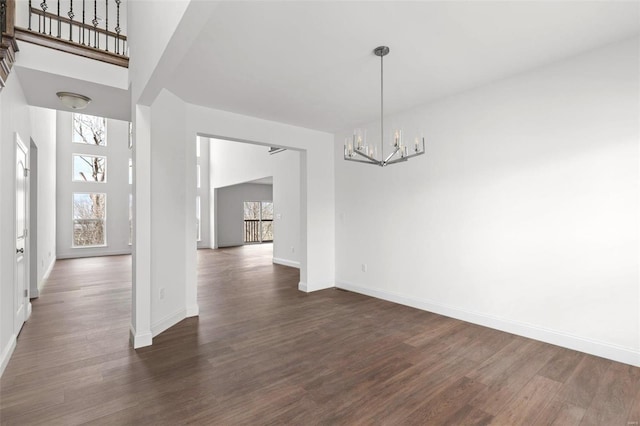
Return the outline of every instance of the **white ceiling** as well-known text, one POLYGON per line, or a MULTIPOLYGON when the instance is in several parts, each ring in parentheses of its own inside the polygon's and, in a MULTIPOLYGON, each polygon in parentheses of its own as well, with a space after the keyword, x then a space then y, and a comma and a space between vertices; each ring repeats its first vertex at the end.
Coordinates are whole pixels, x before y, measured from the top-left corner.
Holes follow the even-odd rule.
POLYGON ((74 112, 74 110, 63 106, 55 94, 60 91, 64 91, 82 94, 91 98, 92 102, 81 113, 126 121, 130 121, 130 98, 128 90, 71 77, 64 76, 54 73, 50 73, 38 70, 16 66, 16 71, 25 95, 26 101, 30 105, 58 110, 74 112))
POLYGON ((600 46, 636 35, 640 32, 639 2, 572 1, 540 2, 452 2, 223 2, 217 6, 205 29, 190 48, 169 84, 169 89, 187 102, 321 130, 333 131, 377 119, 379 112, 379 59, 372 54, 373 47, 383 44, 390 46, 392 52, 385 58, 385 110, 392 113, 553 62, 600 46))

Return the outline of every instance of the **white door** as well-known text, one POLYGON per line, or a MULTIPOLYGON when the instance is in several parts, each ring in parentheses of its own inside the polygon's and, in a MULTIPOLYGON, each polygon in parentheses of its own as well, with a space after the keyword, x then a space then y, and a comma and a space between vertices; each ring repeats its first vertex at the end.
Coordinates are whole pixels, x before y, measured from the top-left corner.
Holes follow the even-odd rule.
POLYGON ((18 334, 27 318, 28 302, 28 262, 27 243, 28 193, 27 166, 28 150, 16 133, 16 242, 16 277, 14 334, 18 334))

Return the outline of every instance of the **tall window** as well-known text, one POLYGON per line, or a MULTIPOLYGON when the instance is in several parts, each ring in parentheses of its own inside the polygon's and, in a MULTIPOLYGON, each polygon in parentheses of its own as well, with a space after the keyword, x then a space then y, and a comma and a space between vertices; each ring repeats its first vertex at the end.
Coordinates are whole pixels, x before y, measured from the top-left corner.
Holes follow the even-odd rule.
POLYGON ((106 246, 106 203, 107 195, 103 192, 99 192, 98 185, 106 182, 107 155, 94 155, 95 148, 88 148, 89 145, 105 147, 107 143, 106 118, 73 113, 72 118, 72 142, 86 146, 85 148, 79 146, 73 150, 88 151, 73 154, 73 169, 72 182, 85 182, 97 186, 83 186, 82 189, 87 189, 87 192, 73 192, 72 197, 73 206, 72 215, 73 227, 72 246, 77 248, 101 246, 106 246))
POLYGON ((106 234, 105 230, 106 212, 106 194, 102 193, 73 193, 73 247, 101 246, 106 245, 106 234))
POLYGON ((263 242, 268 242, 273 241, 273 203, 269 201, 249 201, 244 203, 244 243, 263 242))
POLYGON ((107 146, 106 118, 74 113, 73 116, 73 131, 72 142, 76 143, 103 146, 107 146))

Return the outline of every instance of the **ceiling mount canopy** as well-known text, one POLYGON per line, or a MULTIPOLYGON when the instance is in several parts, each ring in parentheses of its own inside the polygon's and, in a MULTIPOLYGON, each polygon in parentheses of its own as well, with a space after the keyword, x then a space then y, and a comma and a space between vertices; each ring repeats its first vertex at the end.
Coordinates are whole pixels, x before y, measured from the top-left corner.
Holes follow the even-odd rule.
POLYGON ((382 167, 400 162, 404 162, 411 158, 425 153, 425 143, 424 136, 420 135, 414 135, 412 153, 409 153, 409 149, 403 138, 403 133, 402 129, 393 129, 391 142, 392 150, 385 158, 384 153, 384 71, 383 61, 384 56, 388 55, 390 51, 389 46, 378 46, 372 52, 381 59, 380 81, 380 149, 379 153, 376 146, 370 145, 367 141, 365 129, 355 129, 352 137, 345 140, 344 153, 344 159, 346 160, 381 166, 382 167))
POLYGON ((72 109, 79 110, 86 108, 92 99, 86 96, 80 94, 69 92, 57 92, 56 94, 62 104, 67 107, 72 109))

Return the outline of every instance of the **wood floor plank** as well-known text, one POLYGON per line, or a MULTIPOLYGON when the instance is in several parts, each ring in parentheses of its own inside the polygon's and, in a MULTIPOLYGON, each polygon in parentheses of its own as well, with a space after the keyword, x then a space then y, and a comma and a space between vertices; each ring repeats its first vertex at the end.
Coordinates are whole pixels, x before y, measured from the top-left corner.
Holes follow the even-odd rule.
POLYGON ((330 289, 308 294, 298 291, 299 270, 273 264, 270 244, 198 252, 198 293, 200 316, 182 321, 155 338, 153 346, 133 351, 129 344, 131 258, 127 256, 58 260, 39 298, 33 301, 33 314, 24 327, 13 356, 0 382, 0 425, 177 425, 186 424, 401 425, 418 424, 471 425, 532 423, 565 425, 636 421, 640 414, 640 369, 354 293, 330 289))
POLYGON ((560 383, 541 376, 535 376, 517 393, 513 397, 492 421, 492 424, 499 425, 528 425, 533 423, 537 417, 541 414, 541 410, 548 405, 561 385, 560 383))
POLYGON ((554 399, 542 409, 539 415, 532 424, 542 426, 549 425, 566 426, 579 425, 586 411, 585 409, 560 400, 554 399))

